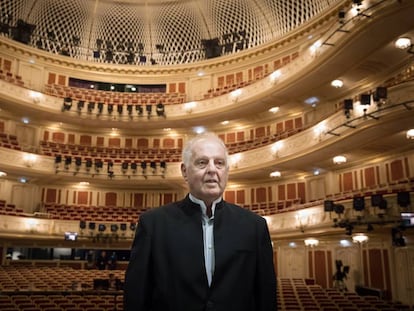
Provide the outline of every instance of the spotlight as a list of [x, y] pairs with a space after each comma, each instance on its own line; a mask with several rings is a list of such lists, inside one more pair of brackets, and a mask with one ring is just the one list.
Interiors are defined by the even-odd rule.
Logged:
[[95, 103], [93, 102], [89, 102], [87, 106], [87, 109], [90, 114], [95, 107]]
[[60, 164], [62, 161], [62, 156], [60, 155], [56, 155], [55, 158], [55, 164]]
[[90, 159], [86, 159], [85, 166], [86, 164], [86, 170], [89, 171], [92, 166], [92, 160]]
[[376, 102], [382, 102], [386, 100], [387, 98], [387, 88], [385, 87], [377, 87], [373, 95], [373, 101]]
[[358, 197], [354, 197], [353, 200], [353, 209], [357, 211], [361, 211], [365, 209], [365, 202], [364, 197], [360, 196]]
[[77, 106], [78, 111], [81, 111], [83, 109], [85, 102], [81, 100], [82, 101], [78, 101]]
[[82, 163], [82, 161], [81, 157], [76, 157], [75, 159], [75, 163], [77, 167], [77, 169], [79, 169]]
[[107, 110], [110, 115], [113, 111], [113, 104], [108, 104]]
[[324, 203], [324, 211], [326, 212], [330, 212], [334, 211], [334, 202], [331, 200], [325, 200]]
[[72, 105], [72, 98], [68, 97], [65, 97], [63, 103], [62, 111], [69, 111], [71, 109]]
[[132, 114], [133, 106], [129, 104], [128, 103], [127, 108], [128, 114], [131, 115]]
[[103, 110], [104, 103], [100, 102], [98, 102], [98, 108], [99, 114], [101, 114]]
[[333, 209], [335, 213], [339, 215], [344, 213], [344, 209], [345, 209], [343, 205], [339, 204], [334, 204]]
[[156, 112], [158, 116], [165, 116], [164, 105], [165, 104], [159, 103], [156, 106]]
[[143, 114], [143, 109], [141, 105], [136, 105], [135, 108], [139, 116], [142, 116]]
[[345, 227], [346, 231], [345, 233], [348, 235], [352, 235], [353, 231], [353, 225], [349, 224]]
[[70, 166], [72, 162], [72, 160], [71, 156], [66, 156], [65, 159], [65, 169], [69, 169]]
[[371, 102], [371, 95], [369, 94], [361, 94], [360, 97], [360, 101], [361, 105], [365, 105], [369, 106]]
[[147, 104], [146, 106], [146, 110], [147, 112], [148, 118], [150, 118], [152, 111], [152, 105], [151, 104]]
[[350, 116], [350, 110], [353, 110], [353, 100], [351, 99], [345, 99], [344, 102], [343, 107], [344, 105], [344, 112], [346, 117], [349, 118], [350, 118], [351, 114]]

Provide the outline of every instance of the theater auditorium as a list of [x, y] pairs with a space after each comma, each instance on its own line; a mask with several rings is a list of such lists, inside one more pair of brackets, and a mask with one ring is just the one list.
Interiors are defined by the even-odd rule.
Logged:
[[141, 213], [184, 198], [188, 191], [180, 170], [183, 146], [191, 138], [206, 131], [216, 133], [228, 147], [230, 176], [223, 198], [265, 218], [271, 235], [277, 284], [278, 310], [345, 311], [414, 310], [414, 44], [414, 0], [187, 0], [1, 0], [0, 10], [0, 311], [123, 311], [123, 280]]

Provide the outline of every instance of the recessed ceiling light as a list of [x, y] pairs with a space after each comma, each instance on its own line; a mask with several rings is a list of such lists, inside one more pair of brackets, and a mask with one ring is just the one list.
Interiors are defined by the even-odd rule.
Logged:
[[341, 88], [343, 85], [343, 81], [339, 79], [336, 79], [331, 82], [331, 86], [335, 87], [336, 88]]
[[401, 49], [405, 49], [411, 46], [411, 39], [407, 37], [402, 37], [398, 39], [397, 39], [395, 43], [395, 47]]
[[336, 156], [333, 158], [333, 162], [336, 164], [342, 164], [347, 162], [347, 158], [345, 156], [339, 155], [340, 156]]
[[281, 172], [279, 171], [275, 171], [270, 173], [270, 177], [281, 177]]
[[406, 133], [407, 140], [408, 139], [414, 139], [414, 129], [409, 129]]
[[221, 122], [222, 125], [226, 125], [229, 124], [229, 121], [227, 120]]
[[316, 97], [315, 96], [307, 98], [304, 102], [307, 104], [312, 106], [313, 107], [317, 106], [316, 105], [319, 101], [320, 100]]

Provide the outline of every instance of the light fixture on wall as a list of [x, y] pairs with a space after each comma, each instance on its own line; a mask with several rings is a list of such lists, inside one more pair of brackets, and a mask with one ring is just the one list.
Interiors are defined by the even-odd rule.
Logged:
[[278, 158], [279, 156], [279, 152], [283, 145], [282, 141], [279, 141], [274, 144], [273, 144], [271, 148], [271, 152], [274, 158]]
[[410, 129], [408, 130], [407, 130], [406, 134], [406, 138], [409, 139], [414, 139], [414, 129]]
[[357, 233], [353, 235], [352, 236], [352, 240], [354, 243], [358, 243], [360, 244], [368, 241], [368, 239], [369, 239], [367, 235], [362, 233]]
[[24, 164], [28, 167], [32, 167], [35, 163], [37, 159], [37, 156], [34, 154], [25, 154], [23, 158]]
[[188, 102], [183, 105], [183, 107], [185, 112], [188, 113], [192, 113], [193, 109], [197, 106], [196, 102]]
[[333, 159], [333, 161], [334, 163], [339, 165], [340, 164], [346, 163], [347, 162], [347, 158], [345, 156], [339, 155], [337, 157], [336, 155]]
[[269, 80], [270, 78], [271, 83], [275, 84], [281, 76], [281, 72], [279, 69], [273, 72], [269, 75]]
[[305, 245], [309, 247], [314, 247], [318, 246], [319, 242], [320, 241], [314, 238], [308, 238], [304, 240]]
[[242, 91], [241, 89], [237, 89], [233, 91], [229, 94], [231, 100], [232, 100], [233, 103], [236, 103], [241, 95], [242, 95]]
[[231, 168], [238, 168], [239, 163], [241, 159], [241, 154], [239, 153], [235, 154], [233, 154], [230, 158], [230, 164], [229, 162]]

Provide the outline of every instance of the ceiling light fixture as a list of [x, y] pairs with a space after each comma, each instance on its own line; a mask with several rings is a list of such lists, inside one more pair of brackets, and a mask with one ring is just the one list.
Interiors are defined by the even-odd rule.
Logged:
[[336, 79], [331, 82], [331, 86], [335, 87], [336, 88], [341, 88], [343, 85], [343, 81], [339, 79]]
[[336, 156], [333, 158], [333, 162], [336, 164], [342, 164], [347, 162], [347, 160], [345, 156], [339, 155], [340, 156]]

